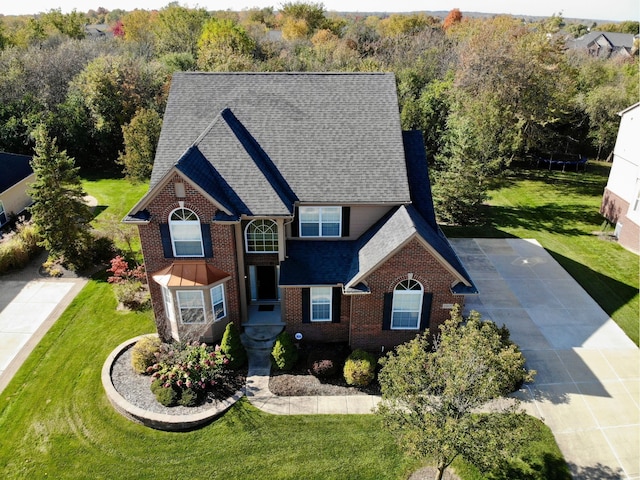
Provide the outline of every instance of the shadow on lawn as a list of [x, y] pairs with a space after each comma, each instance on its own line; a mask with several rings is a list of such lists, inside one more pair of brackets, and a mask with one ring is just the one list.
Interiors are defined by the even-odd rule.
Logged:
[[552, 256], [582, 287], [602, 308], [609, 316], [638, 296], [638, 291], [637, 287], [623, 283], [594, 270], [581, 263], [575, 261], [556, 252], [547, 250]]

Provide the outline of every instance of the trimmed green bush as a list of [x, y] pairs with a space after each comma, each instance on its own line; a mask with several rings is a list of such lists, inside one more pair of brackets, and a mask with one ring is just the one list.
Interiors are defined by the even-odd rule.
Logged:
[[375, 379], [376, 360], [375, 356], [370, 353], [360, 349], [357, 349], [350, 354], [345, 363], [343, 371], [344, 377], [346, 381], [349, 385], [362, 386], [367, 386]]
[[192, 388], [187, 388], [182, 390], [180, 398], [178, 401], [179, 405], [187, 407], [193, 407], [197, 405], [201, 402], [201, 395], [197, 391]]
[[233, 322], [227, 323], [221, 342], [220, 349], [229, 362], [227, 366], [233, 369], [237, 369], [243, 367], [247, 361], [247, 356], [246, 351], [241, 342], [239, 330]]
[[158, 337], [150, 336], [145, 336], [137, 341], [136, 344], [132, 347], [131, 356], [131, 361], [132, 367], [137, 373], [142, 374], [147, 373], [147, 369], [156, 363], [157, 359], [156, 354], [160, 349], [161, 341]]
[[289, 333], [282, 331], [277, 337], [271, 353], [273, 363], [278, 369], [286, 371], [293, 369], [299, 357], [298, 349]]
[[338, 353], [329, 349], [322, 348], [313, 350], [309, 354], [307, 364], [309, 373], [319, 378], [330, 378], [336, 376], [340, 368], [340, 359]]
[[178, 395], [179, 397], [178, 393], [171, 387], [164, 387], [157, 390], [154, 394], [157, 401], [161, 404], [166, 407], [172, 407], [177, 405]]

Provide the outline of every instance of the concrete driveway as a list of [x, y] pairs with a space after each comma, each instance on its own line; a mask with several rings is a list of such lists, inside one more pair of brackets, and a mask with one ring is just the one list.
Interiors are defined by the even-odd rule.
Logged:
[[584, 290], [573, 279], [535, 240], [509, 239], [452, 239], [451, 243], [479, 289], [479, 296], [467, 300], [466, 311], [473, 309], [500, 325], [506, 324], [514, 341], [518, 343], [527, 360], [528, 367], [537, 370], [536, 382], [523, 388], [518, 394], [527, 412], [541, 419], [551, 428], [575, 479], [640, 479], [640, 352], [635, 345]]
[[38, 274], [38, 268], [46, 256], [36, 259], [31, 265], [17, 273], [0, 276], [0, 392], [2, 392], [21, 365], [51, 326], [87, 282], [85, 278], [45, 278]]

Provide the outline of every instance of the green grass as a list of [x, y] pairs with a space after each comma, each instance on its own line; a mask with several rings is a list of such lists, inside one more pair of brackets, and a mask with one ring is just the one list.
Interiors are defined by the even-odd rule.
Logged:
[[530, 169], [517, 169], [499, 181], [494, 189], [490, 192], [491, 198], [485, 213], [486, 223], [480, 226], [468, 227], [448, 227], [444, 229], [446, 234], [451, 237], [512, 237], [536, 239], [583, 287], [602, 307], [637, 345], [639, 338], [639, 257], [597, 234], [602, 228], [604, 219], [599, 213], [599, 207], [608, 176], [610, 165], [602, 162], [591, 162], [586, 172], [567, 172]]
[[[109, 403], [101, 385], [100, 374], [103, 363], [111, 351], [124, 340], [155, 330], [151, 313], [118, 313], [111, 285], [99, 280], [91, 280], [42, 340], [0, 396], [0, 470], [7, 479], [38, 478], [102, 478], [109, 479], [181, 478], [359, 479], [404, 479], [422, 463], [408, 457], [396, 445], [375, 415], [275, 416], [260, 412], [244, 399], [211, 424], [199, 430], [183, 433], [160, 432], [135, 424], [116, 413]], [[528, 459], [525, 465], [516, 459], [512, 479], [565, 478], [566, 466], [550, 432], [541, 422], [532, 419], [527, 435], [531, 442], [521, 457]], [[144, 191], [144, 187], [134, 194], [131, 187], [123, 180], [96, 180], [85, 182], [85, 189], [106, 207], [97, 218], [110, 209], [116, 217], [122, 217]], [[464, 480], [481, 480], [484, 476], [459, 460], [455, 466]]]
[[84, 190], [97, 199], [98, 205], [94, 211], [95, 217], [93, 223], [94, 228], [113, 238], [118, 248], [128, 252], [133, 256], [138, 256], [141, 262], [140, 249], [140, 244], [136, 226], [122, 224], [121, 221], [129, 211], [142, 197], [147, 191], [149, 183], [137, 183], [133, 184], [124, 179], [104, 178], [85, 178], [82, 183]]
[[[243, 400], [211, 424], [199, 430], [185, 433], [160, 432], [135, 424], [116, 413], [108, 402], [100, 381], [101, 366], [115, 346], [137, 335], [153, 331], [151, 313], [122, 313], [115, 310], [116, 302], [109, 284], [92, 279], [42, 340], [0, 397], [0, 470], [7, 479], [38, 478], [105, 478], [136, 479], [155, 478], [190, 479], [195, 478], [346, 479], [404, 479], [421, 464], [400, 451], [375, 415], [337, 415], [275, 416], [261, 412]], [[548, 429], [532, 418], [533, 425], [546, 434], [539, 451], [527, 462], [531, 465], [555, 466], [558, 472], [564, 471], [564, 462]], [[466, 464], [458, 463], [465, 480], [484, 478]], [[510, 478], [550, 478], [544, 475], [527, 476], [522, 465], [518, 464], [521, 473]], [[536, 446], [540, 435], [532, 430], [527, 435]]]

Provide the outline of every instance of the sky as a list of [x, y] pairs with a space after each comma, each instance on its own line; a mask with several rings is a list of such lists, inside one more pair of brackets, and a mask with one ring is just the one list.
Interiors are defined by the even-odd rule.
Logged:
[[[326, 11], [360, 12], [449, 11], [454, 8], [458, 8], [463, 12], [482, 12], [487, 13], [542, 16], [547, 17], [560, 13], [565, 18], [618, 21], [627, 20], [640, 20], [640, 2], [636, 0], [612, 0], [606, 1], [588, 0], [304, 0], [310, 3], [323, 3]], [[31, 14], [48, 11], [52, 9], [61, 9], [64, 14], [74, 10], [83, 12], [101, 7], [111, 10], [118, 8], [128, 11], [138, 8], [143, 9], [159, 9], [167, 5], [171, 0], [2, 0], [0, 7], [0, 14], [9, 15]], [[179, 0], [179, 4], [191, 7], [199, 6], [211, 10], [232, 10], [236, 11], [250, 8], [270, 6], [276, 9], [284, 3], [296, 0]]]

